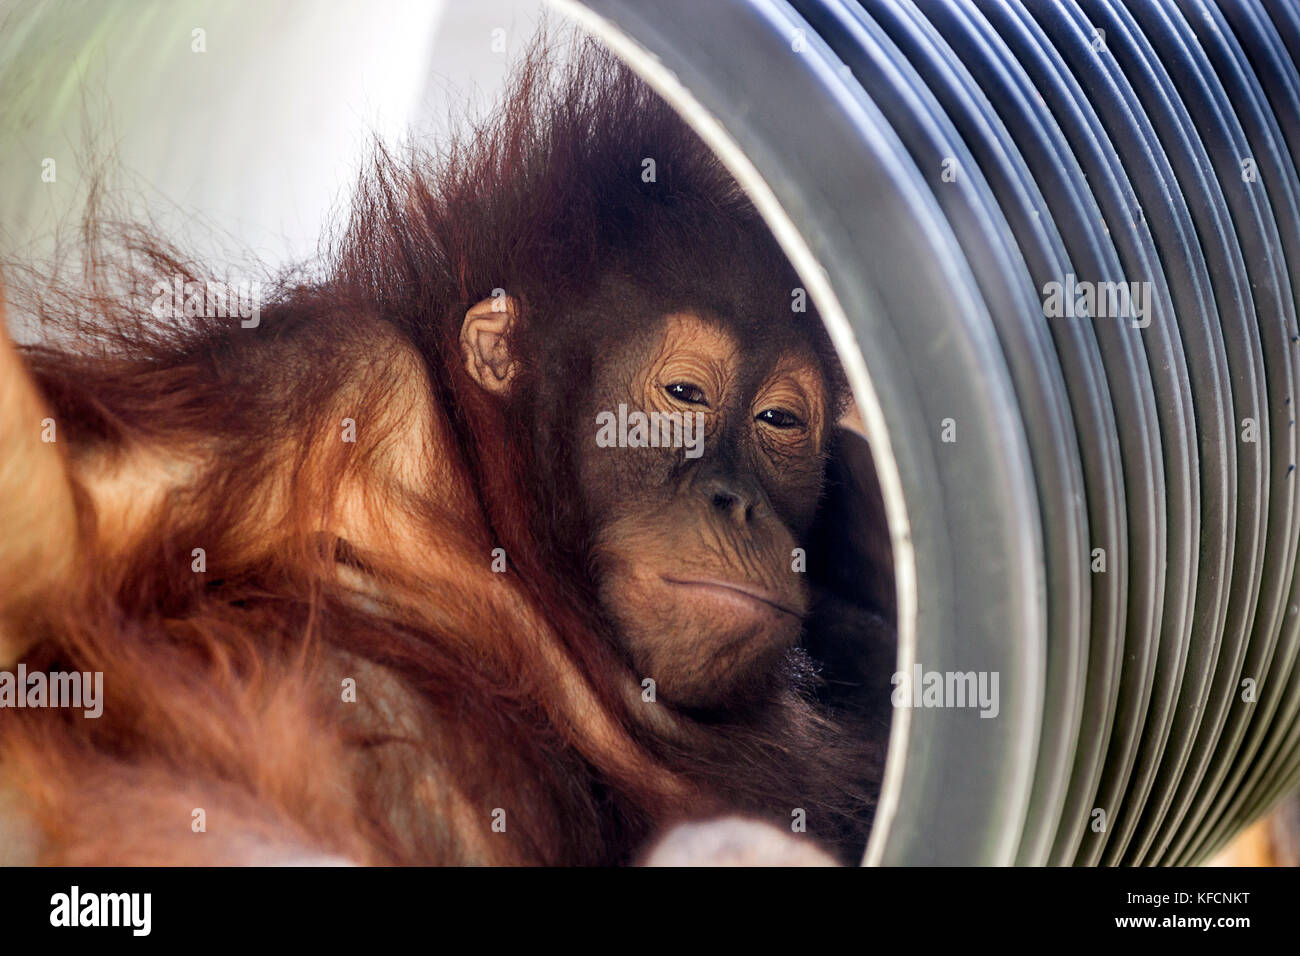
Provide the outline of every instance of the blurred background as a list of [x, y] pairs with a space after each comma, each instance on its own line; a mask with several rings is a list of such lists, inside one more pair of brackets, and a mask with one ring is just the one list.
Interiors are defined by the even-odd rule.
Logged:
[[311, 258], [332, 213], [341, 210], [375, 136], [393, 145], [411, 136], [436, 139], [467, 103], [490, 104], [512, 63], [539, 25], [539, 0], [330, 0], [327, 17], [313, 0], [135, 0], [125, 4], [92, 0], [3, 0], [0, 4], [0, 255], [42, 259], [53, 251], [59, 231], [76, 230], [92, 173], [103, 169], [114, 190], [198, 255], [219, 257], [235, 248], [251, 253], [270, 268]]

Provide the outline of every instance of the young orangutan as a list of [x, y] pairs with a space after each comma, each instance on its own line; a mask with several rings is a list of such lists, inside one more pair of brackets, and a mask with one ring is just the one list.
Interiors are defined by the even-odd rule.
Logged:
[[[379, 153], [319, 281], [280, 284], [251, 321], [205, 314], [205, 275], [155, 238], [132, 231], [93, 248], [81, 283], [9, 290], [50, 330], [42, 345], [0, 351], [0, 668], [103, 674], [102, 716], [53, 708], [0, 708], [0, 804], [11, 855], [42, 863], [115, 864], [323, 862], [611, 864], [635, 861], [669, 825], [732, 813], [773, 823], [678, 831], [659, 859], [689, 861], [738, 833], [778, 860], [826, 862], [817, 845], [852, 860], [864, 845], [882, 744], [817, 704], [814, 665], [799, 645], [814, 597], [804, 562], [834, 426], [849, 396], [815, 310], [802, 311], [800, 282], [736, 183], [694, 134], [631, 73], [589, 43], [563, 62], [537, 46], [492, 117], [438, 155]], [[147, 305], [178, 279], [198, 314], [160, 322]]]

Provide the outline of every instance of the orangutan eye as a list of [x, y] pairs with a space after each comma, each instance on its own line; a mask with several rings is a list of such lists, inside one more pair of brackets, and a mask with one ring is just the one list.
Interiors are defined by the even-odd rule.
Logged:
[[665, 386], [665, 391], [674, 398], [687, 403], [708, 406], [702, 389], [689, 383], [679, 382]]
[[777, 428], [787, 429], [804, 426], [804, 422], [792, 413], [778, 409], [767, 409], [757, 415], [756, 420]]

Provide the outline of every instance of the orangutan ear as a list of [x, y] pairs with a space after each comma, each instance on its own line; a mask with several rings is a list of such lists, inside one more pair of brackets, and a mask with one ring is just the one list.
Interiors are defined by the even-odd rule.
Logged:
[[502, 295], [482, 300], [467, 312], [461, 329], [460, 345], [467, 372], [480, 387], [493, 394], [504, 395], [508, 392], [518, 366], [509, 350], [509, 338], [519, 313], [518, 303], [513, 297]]
[[3, 289], [0, 289], [0, 534], [0, 668], [8, 668], [23, 654], [33, 637], [25, 625], [26, 612], [42, 603], [58, 601], [60, 588], [68, 586], [78, 562], [78, 520], [71, 483], [59, 443], [63, 440], [59, 423], [45, 405], [4, 327]]

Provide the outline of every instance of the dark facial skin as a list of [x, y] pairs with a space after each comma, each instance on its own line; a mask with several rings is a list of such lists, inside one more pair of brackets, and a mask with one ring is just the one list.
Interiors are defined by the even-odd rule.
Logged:
[[[606, 362], [597, 357], [592, 391], [579, 422], [579, 485], [597, 536], [595, 559], [600, 601], [642, 677], [654, 678], [658, 698], [684, 708], [708, 711], [758, 702], [781, 657], [798, 639], [809, 599], [802, 574], [792, 569], [797, 540], [812, 520], [823, 481], [822, 453], [829, 429], [826, 384], [812, 348], [796, 341], [739, 342], [725, 324], [692, 313], [676, 313], [634, 339], [609, 345]], [[620, 403], [645, 412], [704, 413], [703, 453], [690, 459], [683, 448], [598, 447], [596, 413], [617, 410]]]

